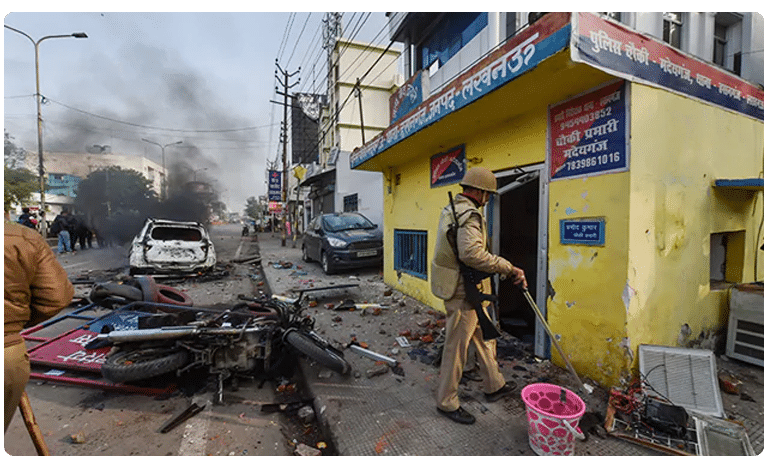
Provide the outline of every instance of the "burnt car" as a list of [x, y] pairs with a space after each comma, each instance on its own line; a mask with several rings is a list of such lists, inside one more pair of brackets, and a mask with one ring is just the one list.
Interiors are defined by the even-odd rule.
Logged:
[[356, 212], [324, 214], [317, 216], [309, 225], [302, 237], [302, 248], [303, 260], [308, 262], [315, 260], [320, 262], [326, 274], [331, 274], [338, 269], [357, 268], [381, 265], [383, 260], [383, 234], [379, 227], [361, 214]]
[[149, 218], [145, 223], [139, 234], [133, 239], [130, 250], [129, 259], [131, 275], [146, 274], [171, 274], [205, 272], [210, 270], [216, 265], [216, 255], [214, 246], [210, 239], [207, 231], [201, 223], [197, 222], [168, 220]]

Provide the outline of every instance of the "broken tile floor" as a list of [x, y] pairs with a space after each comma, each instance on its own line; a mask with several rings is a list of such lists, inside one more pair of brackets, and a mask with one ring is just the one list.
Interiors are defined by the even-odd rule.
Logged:
[[[309, 312], [316, 320], [318, 333], [335, 343], [345, 344], [353, 340], [364, 343], [373, 351], [397, 360], [403, 370], [403, 376], [386, 370], [386, 366], [346, 349], [344, 353], [354, 368], [351, 375], [339, 376], [315, 364], [302, 360], [304, 376], [320, 419], [340, 455], [422, 455], [426, 456], [471, 455], [514, 456], [535, 454], [529, 446], [527, 413], [519, 389], [529, 384], [544, 381], [575, 390], [574, 379], [566, 370], [535, 358], [508, 334], [499, 339], [499, 362], [505, 377], [517, 381], [519, 390], [494, 404], [486, 402], [478, 383], [464, 380], [459, 390], [463, 407], [476, 416], [477, 422], [471, 426], [456, 424], [435, 411], [434, 395], [439, 369], [433, 365], [436, 344], [410, 340], [411, 347], [401, 347], [396, 339], [406, 330], [423, 334], [437, 317], [428, 307], [386, 286], [381, 279], [380, 270], [368, 270], [325, 276], [319, 264], [303, 262], [300, 245], [288, 238], [284, 247], [278, 234], [259, 233], [256, 239], [269, 291], [277, 295], [296, 298], [300, 289], [353, 285], [341, 290], [337, 288], [308, 294]], [[764, 420], [763, 367], [717, 357], [718, 371], [730, 372], [742, 381], [740, 394], [720, 393], [727, 417], [743, 423], [755, 454], [761, 454], [764, 448]], [[575, 442], [574, 453], [579, 456], [665, 456], [665, 451], [604, 434], [599, 428], [587, 432], [587, 440]], [[579, 391], [589, 413], [604, 417], [609, 397], [607, 390], [596, 387], [592, 394]], [[381, 305], [376, 307], [338, 309], [337, 304], [350, 302]]]

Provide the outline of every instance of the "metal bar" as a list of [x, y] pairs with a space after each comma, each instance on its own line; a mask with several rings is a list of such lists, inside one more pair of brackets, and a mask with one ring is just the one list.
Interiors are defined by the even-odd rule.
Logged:
[[527, 288], [522, 288], [521, 284], [521, 288], [527, 300], [534, 310], [538, 318], [543, 325], [551, 341], [562, 358], [565, 362], [568, 369], [575, 379], [580, 387], [590, 394], [593, 390], [588, 387], [586, 387], [580, 379], [569, 360], [555, 338], [554, 335], [542, 314], [530, 295]]
[[174, 386], [170, 386], [165, 389], [140, 387], [122, 384], [115, 384], [102, 381], [84, 378], [48, 375], [31, 371], [30, 378], [34, 379], [81, 386], [99, 389], [121, 391], [131, 393], [137, 393], [149, 395], [161, 395], [173, 392]]
[[28, 337], [27, 335], [37, 332], [44, 328], [69, 318], [81, 320], [93, 320], [95, 317], [87, 317], [75, 315], [96, 307], [94, 303], [68, 313], [59, 315], [41, 323], [20, 332], [21, 336], [32, 341], [40, 341], [41, 337]]
[[171, 418], [160, 428], [159, 433], [166, 433], [168, 432], [183, 422], [201, 412], [205, 407], [205, 405], [199, 405], [193, 402], [190, 406], [180, 413]]
[[377, 361], [388, 363], [392, 368], [398, 365], [398, 361], [394, 359], [369, 350], [361, 347], [353, 343], [351, 343], [346, 347], [356, 353]]

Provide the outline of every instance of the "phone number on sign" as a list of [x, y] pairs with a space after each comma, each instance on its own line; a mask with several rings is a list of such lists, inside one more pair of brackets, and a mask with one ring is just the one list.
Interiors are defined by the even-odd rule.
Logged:
[[613, 153], [590, 157], [573, 161], [566, 161], [567, 170], [575, 170], [597, 166], [620, 161], [620, 152], [613, 152]]

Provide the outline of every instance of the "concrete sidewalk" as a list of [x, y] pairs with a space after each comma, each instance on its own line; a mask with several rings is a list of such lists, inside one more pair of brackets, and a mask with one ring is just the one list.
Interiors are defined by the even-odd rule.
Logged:
[[[344, 285], [344, 289], [331, 289], [307, 294], [309, 305], [307, 311], [316, 321], [316, 332], [337, 346], [354, 340], [366, 344], [370, 350], [398, 360], [404, 375], [389, 372], [386, 367], [346, 349], [345, 356], [353, 366], [353, 375], [341, 376], [307, 360], [300, 361], [306, 386], [312, 397], [320, 420], [339, 455], [419, 455], [423, 456], [476, 455], [508, 456], [535, 455], [528, 444], [527, 417], [519, 391], [526, 385], [541, 381], [559, 384], [575, 392], [576, 386], [567, 371], [522, 351], [508, 334], [498, 339], [499, 363], [505, 378], [518, 382], [518, 391], [497, 402], [487, 403], [478, 382], [462, 381], [459, 392], [462, 406], [477, 417], [475, 425], [459, 425], [437, 413], [434, 401], [439, 369], [431, 364], [434, 353], [433, 344], [410, 340], [412, 347], [401, 348], [396, 339], [401, 334], [434, 328], [429, 325], [442, 317], [423, 304], [390, 288], [383, 283], [380, 268], [326, 276], [318, 263], [304, 263], [299, 245], [288, 238], [283, 248], [279, 234], [259, 233], [256, 238], [268, 287], [273, 294], [298, 298], [297, 290]], [[575, 455], [659, 455], [663, 453], [618, 438], [590, 435], [586, 441], [575, 441]], [[608, 396], [605, 390], [597, 388], [590, 396], [577, 391], [590, 411], [604, 415]], [[335, 306], [348, 298], [356, 303], [378, 304], [382, 306], [339, 311]], [[763, 450], [763, 419], [760, 428], [761, 446]]]

